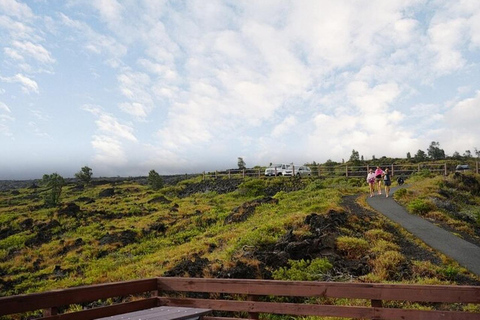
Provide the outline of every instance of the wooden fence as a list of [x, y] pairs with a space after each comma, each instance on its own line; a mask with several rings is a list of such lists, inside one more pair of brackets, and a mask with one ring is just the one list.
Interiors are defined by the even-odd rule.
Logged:
[[[455, 171], [456, 163], [444, 163], [433, 163], [411, 164], [388, 164], [380, 165], [381, 169], [389, 168], [391, 172], [394, 176], [402, 176], [407, 177], [417, 172], [427, 171], [435, 175], [447, 175]], [[309, 166], [312, 170], [311, 177], [329, 178], [342, 177], [351, 178], [366, 177], [368, 170], [371, 168], [375, 169], [376, 165], [364, 164], [366, 165], [335, 165], [331, 166], [327, 165]], [[204, 180], [208, 178], [238, 178], [255, 177], [259, 178], [264, 177], [265, 166], [262, 168], [229, 170], [224, 171], [204, 172], [202, 174]], [[472, 172], [480, 174], [480, 162], [477, 161], [469, 163]], [[293, 170], [293, 174], [296, 175], [296, 166], [292, 164]]]
[[[212, 309], [212, 314], [203, 318], [207, 320], [258, 319], [260, 314], [271, 314], [297, 316], [337, 317], [363, 319], [403, 319], [418, 320], [422, 319], [437, 320], [480, 320], [480, 286], [415, 285], [292, 281], [230, 279], [175, 278], [155, 278], [79, 287], [40, 293], [13, 296], [0, 298], [0, 316], [43, 310], [43, 319], [88, 320], [161, 306], [190, 307]], [[86, 302], [98, 302], [113, 297], [129, 297], [120, 303], [78, 311]], [[77, 311], [67, 313], [58, 313], [62, 310], [68, 310], [68, 305], [75, 305], [70, 309]], [[417, 304], [417, 308], [408, 308], [409, 302]]]

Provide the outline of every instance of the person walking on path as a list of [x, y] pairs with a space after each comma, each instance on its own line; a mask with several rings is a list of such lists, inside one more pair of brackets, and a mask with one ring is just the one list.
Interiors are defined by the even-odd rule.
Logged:
[[375, 174], [375, 182], [376, 180], [378, 194], [381, 195], [381, 189], [382, 177], [384, 173], [382, 169], [378, 166], [377, 167], [374, 174]]
[[386, 197], [389, 197], [390, 188], [391, 184], [391, 176], [390, 172], [388, 168], [386, 168], [384, 172], [383, 177], [385, 188]]
[[372, 171], [374, 170], [370, 168], [366, 178], [367, 182], [369, 185], [370, 193], [370, 197], [372, 197], [374, 196], [374, 192], [375, 178], [375, 173]]

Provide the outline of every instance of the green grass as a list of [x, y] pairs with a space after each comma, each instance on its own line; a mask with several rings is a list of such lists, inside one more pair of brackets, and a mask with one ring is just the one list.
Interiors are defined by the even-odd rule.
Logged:
[[[291, 229], [298, 236], [309, 236], [310, 232], [305, 224], [305, 219], [309, 214], [327, 215], [330, 211], [342, 212], [342, 196], [365, 192], [364, 180], [339, 178], [323, 180], [274, 178], [270, 179], [247, 178], [236, 191], [225, 194], [213, 192], [199, 193], [179, 198], [178, 193], [190, 184], [201, 182], [199, 177], [154, 191], [145, 186], [128, 181], [114, 185], [115, 196], [101, 199], [98, 194], [111, 185], [91, 186], [79, 191], [73, 186], [65, 186], [61, 200], [64, 205], [72, 201], [80, 206], [81, 212], [76, 215], [59, 214], [58, 208], [42, 209], [43, 198], [35, 190], [23, 189], [16, 195], [6, 192], [0, 193], [0, 203], [5, 204], [0, 206], [0, 230], [13, 229], [14, 233], [0, 238], [0, 269], [3, 279], [16, 284], [1, 294], [5, 295], [40, 291], [89, 284], [161, 276], [181, 261], [195, 254], [208, 259], [214, 264], [227, 266], [244, 257], [245, 248], [261, 248], [272, 246]], [[392, 234], [384, 230], [386, 223], [382, 221], [354, 221], [353, 215], [348, 225], [338, 227], [337, 248], [344, 257], [357, 259], [371, 254], [376, 270], [369, 278], [376, 281], [387, 280], [393, 270], [392, 264], [401, 260], [400, 250]], [[227, 223], [226, 218], [238, 207], [247, 202], [264, 197], [269, 187], [284, 190], [274, 194], [278, 204], [266, 203], [256, 207], [254, 213], [242, 222]], [[424, 178], [418, 181], [418, 190], [414, 186], [401, 196], [403, 202], [411, 203], [420, 192], [434, 194], [442, 184], [434, 178]], [[313, 269], [328, 265], [326, 261], [291, 262], [290, 267], [284, 267], [282, 278], [312, 277], [301, 272], [300, 264]], [[442, 269], [433, 271], [429, 278], [437, 278], [441, 281], [450, 281], [459, 273], [464, 273], [453, 264], [448, 264]], [[36, 245], [25, 245], [40, 234], [50, 234], [52, 240]], [[163, 196], [172, 202], [166, 204], [149, 202], [152, 198]], [[477, 209], [472, 205], [463, 209], [478, 217]], [[60, 225], [45, 231], [42, 227], [56, 221]], [[91, 203], [78, 201], [81, 196], [96, 200]], [[55, 265], [60, 267], [63, 274], [54, 274]], [[27, 219], [31, 219], [33, 226], [29, 228], [24, 226]], [[133, 240], [121, 236], [130, 233], [135, 236]], [[253, 257], [246, 263], [259, 264]], [[309, 274], [320, 274], [317, 269]]]

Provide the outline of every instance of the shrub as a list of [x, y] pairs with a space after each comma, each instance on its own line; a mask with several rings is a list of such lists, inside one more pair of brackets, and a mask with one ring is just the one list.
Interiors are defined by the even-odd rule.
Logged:
[[242, 183], [238, 188], [240, 194], [244, 196], [253, 197], [264, 196], [265, 194], [265, 181], [261, 179], [251, 179], [253, 180], [248, 180]]
[[163, 188], [164, 183], [162, 178], [155, 170], [151, 170], [149, 173], [147, 180], [149, 186], [154, 190], [159, 190], [159, 189]]
[[321, 280], [328, 271], [332, 269], [332, 264], [325, 258], [310, 260], [289, 260], [289, 268], [281, 268], [273, 272], [273, 278], [276, 280], [309, 281], [314, 281]]
[[406, 196], [407, 194], [407, 189], [403, 188], [402, 189], [398, 189], [394, 194], [395, 197], [398, 198], [402, 198]]
[[407, 209], [412, 213], [420, 215], [423, 215], [434, 209], [434, 205], [430, 202], [424, 199], [414, 199], [407, 205]]
[[442, 274], [445, 279], [450, 280], [454, 280], [458, 274], [459, 273], [459, 269], [453, 266], [448, 266], [439, 270], [440, 274]]
[[405, 260], [405, 258], [400, 252], [389, 250], [391, 251], [386, 251], [378, 256], [375, 260], [372, 261], [372, 265], [374, 268], [374, 273], [378, 276], [386, 280], [390, 280], [397, 274], [398, 268]]
[[365, 232], [365, 235], [368, 240], [374, 241], [383, 239], [384, 240], [391, 241], [393, 237], [392, 234], [380, 229], [372, 229]]
[[365, 239], [353, 237], [345, 236], [341, 236], [336, 239], [336, 244], [338, 249], [345, 254], [349, 258], [354, 259], [358, 259], [365, 255], [370, 245]]
[[396, 244], [392, 242], [381, 239], [375, 242], [375, 246], [371, 251], [375, 253], [380, 253], [388, 251], [396, 251], [400, 250], [400, 247]]

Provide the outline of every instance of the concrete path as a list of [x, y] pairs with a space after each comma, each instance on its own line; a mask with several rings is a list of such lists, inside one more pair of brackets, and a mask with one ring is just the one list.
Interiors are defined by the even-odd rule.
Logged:
[[393, 221], [402, 226], [411, 233], [422, 240], [431, 247], [441, 252], [447, 256], [455, 260], [461, 265], [478, 276], [480, 276], [480, 247], [466, 241], [420, 217], [407, 212], [406, 209], [393, 200], [392, 193], [399, 187], [395, 187], [390, 193], [390, 197], [386, 198], [384, 189], [382, 195], [377, 194], [373, 197], [367, 199], [367, 203], [373, 208]]

